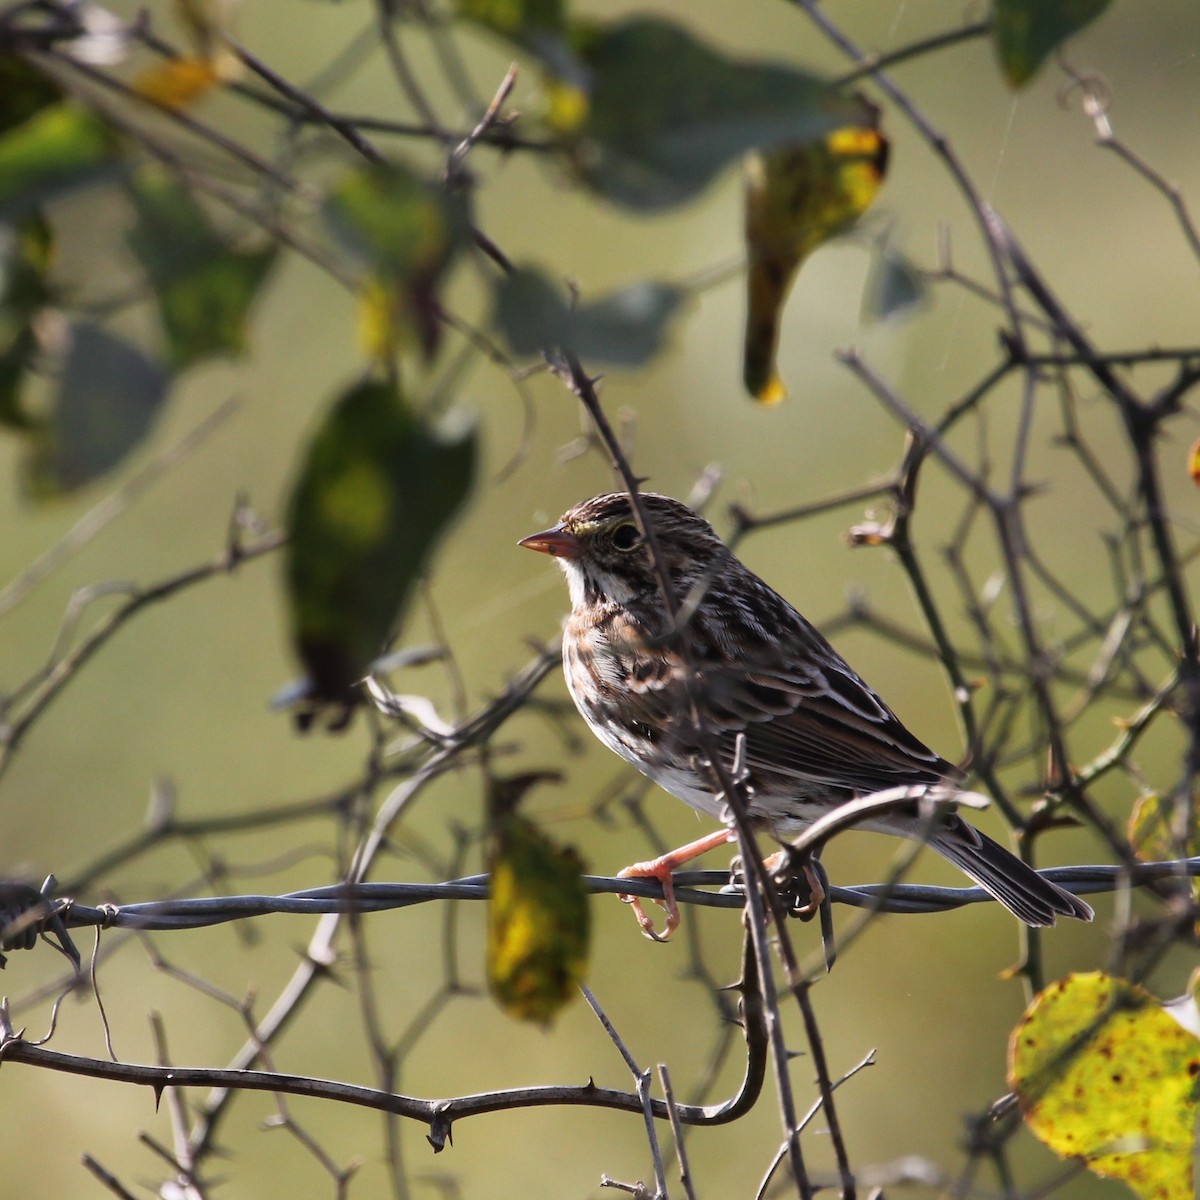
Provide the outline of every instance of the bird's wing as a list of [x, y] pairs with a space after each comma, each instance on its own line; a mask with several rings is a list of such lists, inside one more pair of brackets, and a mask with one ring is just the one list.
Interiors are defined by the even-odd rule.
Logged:
[[[740, 603], [734, 598], [719, 606], [720, 620], [696, 625], [694, 645], [709, 722], [731, 742], [739, 732], [745, 734], [747, 767], [764, 783], [772, 777], [776, 787], [789, 777], [801, 782], [838, 786], [862, 794], [905, 783], [931, 783], [956, 776], [956, 769], [914, 736], [876, 693], [853, 670], [819, 632], [775, 592], [754, 577], [754, 591]], [[729, 652], [734, 645], [742, 647], [738, 655]]]
[[659, 748], [669, 742], [677, 757], [703, 756], [695, 724], [697, 716], [731, 757], [739, 733], [745, 736], [747, 765], [756, 784], [780, 791], [794, 779], [797, 793], [830, 786], [862, 795], [899, 784], [935, 782], [955, 776], [955, 768], [918, 740], [812, 625], [776, 593], [746, 571], [756, 592], [732, 597], [710, 596], [693, 616], [682, 639], [654, 640], [624, 613], [615, 612], [602, 624], [580, 630], [578, 638], [595, 652], [593, 680], [612, 719], [630, 721]]

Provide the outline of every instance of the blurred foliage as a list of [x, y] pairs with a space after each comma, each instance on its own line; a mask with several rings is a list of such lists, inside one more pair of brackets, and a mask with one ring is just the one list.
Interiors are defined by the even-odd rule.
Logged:
[[27, 470], [29, 487], [34, 495], [47, 496], [80, 488], [113, 468], [146, 436], [167, 394], [169, 378], [164, 368], [134, 345], [87, 321], [76, 321], [64, 332], [68, 348], [59, 368], [51, 419], [35, 428]]
[[343, 713], [333, 721], [342, 721], [356, 701], [356, 689], [374, 659], [382, 653], [441, 535], [470, 492], [476, 456], [475, 438], [460, 419], [434, 427], [414, 411], [409, 400], [392, 384], [368, 382], [354, 386], [339, 398], [310, 445], [293, 490], [288, 513], [287, 580], [295, 647], [309, 674], [311, 706], [333, 705]]
[[167, 362], [179, 371], [211, 355], [220, 353], [239, 354], [246, 349], [246, 325], [250, 307], [278, 256], [278, 246], [248, 251], [229, 246], [214, 231], [204, 213], [180, 184], [163, 171], [145, 171], [131, 178], [129, 188], [138, 219], [127, 239], [153, 289], [167, 341]]
[[993, 17], [994, 25], [994, 42], [1003, 72], [1011, 85], [1017, 87], [1024, 85], [1032, 78], [1048, 56], [1057, 50], [1069, 38], [1101, 14], [1111, 0], [995, 0]]
[[0, 135], [0, 220], [10, 222], [31, 215], [43, 205], [67, 192], [112, 176], [117, 163], [118, 141], [105, 122], [92, 113], [68, 101], [40, 108], [23, 122]]
[[542, 354], [547, 348], [603, 363], [631, 367], [644, 364], [661, 349], [669, 321], [676, 314], [685, 296], [681, 289], [662, 284], [635, 284], [588, 303], [573, 302], [564, 297], [548, 277], [534, 268], [518, 268], [502, 277], [496, 288], [494, 319], [515, 355], [523, 357]]
[[487, 861], [490, 878], [486, 962], [486, 974], [490, 991], [507, 1014], [517, 1018], [547, 1025], [577, 993], [586, 974], [590, 936], [589, 898], [582, 885], [583, 863], [574, 848], [560, 846], [517, 810], [523, 793], [542, 780], [558, 781], [556, 775], [536, 774], [491, 780], [489, 792]]
[[551, 125], [566, 138], [566, 150], [579, 178], [602, 197], [635, 209], [652, 210], [679, 204], [695, 197], [730, 162], [756, 147], [815, 140], [841, 126], [865, 122], [869, 115], [859, 97], [842, 93], [816, 77], [781, 65], [737, 62], [699, 42], [678, 24], [635, 18], [614, 26], [582, 25], [573, 33], [578, 70], [555, 81], [550, 98]]
[[[346, 173], [332, 187], [324, 205], [324, 215], [346, 250], [358, 260], [366, 273], [365, 287], [379, 291], [391, 301], [388, 311], [400, 330], [411, 331], [426, 357], [434, 355], [440, 339], [441, 323], [436, 301], [436, 285], [469, 234], [469, 218], [464, 194], [422, 179], [401, 165], [377, 165]], [[390, 346], [394, 340], [376, 335], [368, 344]]]

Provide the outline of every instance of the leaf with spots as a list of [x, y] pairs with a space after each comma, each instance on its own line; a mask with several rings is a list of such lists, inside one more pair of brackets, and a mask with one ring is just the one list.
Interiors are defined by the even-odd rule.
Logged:
[[1193, 1155], [1200, 1074], [1200, 1041], [1146, 991], [1126, 981], [1097, 972], [1072, 975], [1052, 985], [1035, 998], [1010, 1038], [1008, 1079], [1019, 1098], [1028, 1125], [1038, 1138], [1062, 1157], [1080, 1158], [1096, 1175], [1123, 1180], [1142, 1200], [1193, 1200]]

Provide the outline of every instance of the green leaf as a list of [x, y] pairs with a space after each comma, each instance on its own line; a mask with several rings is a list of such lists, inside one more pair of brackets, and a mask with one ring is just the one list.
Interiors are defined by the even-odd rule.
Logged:
[[1018, 1095], [1026, 1121], [1037, 1136], [1060, 1156], [1082, 1160], [1096, 1175], [1123, 1180], [1143, 1200], [1194, 1200], [1193, 1167], [1200, 1058], [1200, 1041], [1146, 991], [1124, 980], [1096, 972], [1069, 976], [1045, 989], [1032, 1003], [1012, 1035], [1009, 1048], [1009, 1082]]
[[927, 296], [925, 281], [919, 269], [890, 244], [883, 244], [875, 255], [864, 294], [863, 315], [866, 320], [882, 321], [896, 316], [925, 303]]
[[1111, 0], [994, 0], [993, 40], [1004, 76], [1012, 87], [1019, 87], [1029, 81], [1044, 61], [1064, 41], [1100, 15]]
[[467, 230], [467, 215], [463, 196], [432, 185], [399, 165], [372, 165], [343, 174], [328, 196], [323, 209], [325, 218], [347, 248], [374, 269], [385, 269], [407, 279], [440, 271]]
[[143, 172], [129, 188], [139, 219], [128, 242], [154, 287], [160, 315], [168, 343], [168, 359], [175, 368], [183, 368], [214, 354], [239, 354], [245, 349], [248, 312], [278, 255], [275, 246], [256, 251], [239, 250], [226, 244], [211, 227], [205, 215], [184, 189], [163, 172]]
[[70, 327], [70, 342], [49, 421], [40, 434], [29, 467], [29, 487], [36, 495], [48, 495], [77, 489], [114, 467], [146, 436], [167, 392], [168, 376], [162, 367], [134, 346], [90, 323], [78, 322]]
[[0, 136], [0, 221], [11, 221], [26, 216], [55, 196], [111, 175], [116, 169], [117, 141], [114, 134], [97, 118], [67, 101], [41, 109], [21, 124]]
[[489, 800], [489, 827], [488, 863], [490, 875], [486, 968], [489, 990], [505, 1012], [516, 1018], [546, 1024], [576, 995], [587, 968], [590, 938], [589, 898], [583, 884], [583, 864], [573, 847], [560, 846], [515, 810], [522, 793], [545, 776], [536, 774], [493, 781]]
[[557, 36], [564, 33], [566, 24], [564, 0], [456, 0], [455, 7], [460, 16], [473, 21], [511, 40], [519, 45], [536, 46], [548, 36]]
[[53, 254], [54, 240], [50, 226], [39, 216], [33, 216], [14, 226], [0, 226], [0, 424], [14, 429], [29, 430], [38, 424], [24, 409], [21, 403], [22, 383], [39, 349], [33, 323], [38, 312], [53, 299], [53, 291], [46, 277]]
[[286, 577], [294, 646], [309, 672], [312, 703], [329, 702], [348, 710], [357, 701], [354, 690], [393, 631], [440, 538], [470, 491], [476, 456], [476, 438], [470, 429], [432, 428], [416, 415], [395, 387], [368, 381], [342, 394], [310, 445], [288, 503]]
[[528, 356], [555, 350], [572, 353], [586, 360], [624, 366], [640, 366], [658, 352], [664, 340], [667, 324], [685, 298], [682, 290], [665, 284], [643, 283], [621, 289], [591, 303], [570, 307], [566, 298], [541, 272], [531, 268], [520, 268], [501, 279], [496, 286], [494, 319], [517, 356]]
[[43, 109], [64, 99], [62, 89], [46, 75], [15, 54], [0, 55], [0, 135], [23, 123]]
[[592, 189], [617, 203], [638, 209], [654, 209], [682, 203], [701, 191], [724, 166], [750, 149], [815, 140], [842, 126], [871, 124], [871, 112], [861, 99], [838, 92], [815, 76], [778, 64], [732, 61], [669, 22], [635, 18], [602, 32], [588, 30], [580, 52], [582, 82], [563, 80], [561, 87], [582, 89], [579, 125], [567, 129], [570, 156], [578, 173]]
[[21, 401], [22, 386], [27, 371], [37, 350], [37, 345], [31, 329], [27, 327], [20, 331], [0, 354], [0, 425], [16, 431], [25, 431], [35, 428], [37, 423], [26, 411]]
[[464, 194], [429, 184], [405, 168], [394, 165], [373, 165], [344, 174], [332, 190], [322, 210], [330, 227], [346, 248], [380, 283], [384, 291], [402, 298], [397, 308], [405, 313], [427, 357], [436, 349], [439, 330], [436, 305], [436, 284], [470, 231], [469, 214]]

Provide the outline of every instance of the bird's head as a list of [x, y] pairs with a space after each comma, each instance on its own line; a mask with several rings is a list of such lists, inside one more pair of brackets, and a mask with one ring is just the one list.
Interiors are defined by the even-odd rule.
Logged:
[[[522, 539], [519, 545], [554, 556], [566, 575], [574, 608], [603, 601], [624, 604], [661, 595], [661, 586], [642, 530], [627, 493], [611, 493], [590, 498], [567, 511], [556, 526]], [[709, 576], [729, 552], [706, 520], [683, 503], [658, 493], [640, 493], [641, 504], [654, 530], [655, 537], [678, 602], [684, 598], [697, 580]]]

